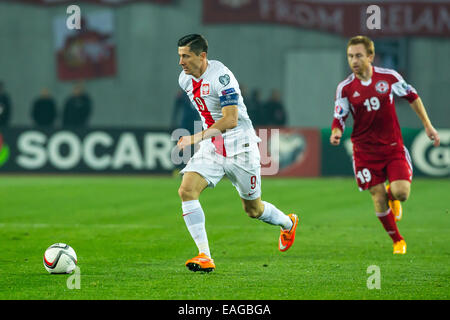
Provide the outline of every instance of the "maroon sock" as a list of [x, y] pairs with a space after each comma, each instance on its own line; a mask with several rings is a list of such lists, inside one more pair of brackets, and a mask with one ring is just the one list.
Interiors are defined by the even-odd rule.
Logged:
[[397, 225], [395, 221], [395, 218], [390, 208], [389, 210], [384, 213], [378, 213], [376, 214], [378, 218], [382, 224], [384, 228], [394, 242], [399, 242], [397, 241], [403, 240], [403, 238], [400, 234]]

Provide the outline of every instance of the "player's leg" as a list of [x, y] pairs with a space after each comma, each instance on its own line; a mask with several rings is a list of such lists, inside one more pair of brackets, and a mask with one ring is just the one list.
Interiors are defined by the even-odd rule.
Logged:
[[[373, 202], [376, 215], [386, 231], [393, 241], [394, 243], [394, 254], [398, 245], [404, 243], [403, 237], [400, 234], [397, 227], [394, 215], [388, 204], [388, 198], [386, 188], [384, 183], [387, 177], [385, 170], [386, 163], [377, 159], [376, 161], [371, 161], [363, 156], [365, 155], [354, 154], [354, 160], [353, 162], [355, 177], [360, 190], [369, 190]], [[404, 244], [405, 249], [406, 251], [406, 244]]]
[[264, 201], [263, 202], [259, 196], [257, 199], [249, 199], [243, 198], [241, 193], [241, 198], [244, 210], [250, 218], [254, 218], [260, 220], [269, 224], [279, 226], [285, 230], [290, 230], [292, 227], [292, 222], [288, 215], [285, 214], [271, 203]]
[[410, 182], [406, 180], [398, 180], [394, 181], [386, 186], [386, 190], [388, 198], [388, 202], [389, 206], [393, 212], [395, 217], [395, 221], [401, 221], [403, 214], [403, 209], [401, 203], [405, 201], [409, 198], [410, 190]]
[[230, 180], [236, 188], [241, 198], [244, 210], [249, 217], [257, 219], [269, 224], [281, 227], [281, 233], [286, 235], [291, 240], [289, 245], [283, 244], [280, 248], [284, 251], [288, 249], [292, 244], [295, 237], [295, 232], [298, 221], [297, 215], [287, 215], [270, 203], [261, 200], [261, 190], [260, 157], [258, 148], [256, 146], [249, 151], [238, 155], [228, 160], [225, 166], [225, 172]]
[[178, 193], [180, 197], [181, 201], [185, 202], [187, 201], [198, 200], [201, 193], [208, 185], [208, 182], [197, 172], [190, 171], [183, 174], [182, 182], [178, 190]]
[[178, 193], [182, 202], [183, 217], [190, 234], [194, 241], [198, 249], [199, 255], [187, 261], [185, 265], [192, 271], [204, 271], [209, 272], [215, 269], [214, 261], [212, 260], [205, 225], [205, 215], [199, 200], [201, 192], [208, 186], [214, 187], [224, 175], [223, 169], [215, 164], [213, 156], [207, 152], [203, 153], [199, 150], [189, 161], [185, 168], [181, 172], [183, 176], [182, 182], [179, 188]]
[[183, 217], [187, 227], [194, 241], [198, 248], [199, 254], [204, 254], [211, 257], [205, 225], [205, 215], [198, 199], [202, 191], [208, 186], [208, 182], [199, 174], [195, 172], [186, 172], [183, 177], [182, 182], [178, 191], [182, 204]]
[[394, 253], [406, 253], [406, 244], [398, 229], [393, 212], [392, 211], [388, 204], [388, 199], [384, 183], [380, 183], [368, 188], [372, 198], [376, 214], [376, 215], [386, 231], [393, 241], [394, 245]]
[[389, 194], [392, 198], [401, 202], [402, 202], [406, 201], [409, 197], [410, 193], [410, 188], [411, 184], [410, 181], [406, 180], [395, 180], [397, 181], [392, 181], [390, 184], [390, 190]]
[[404, 152], [399, 152], [392, 161], [389, 162], [386, 169], [388, 178], [390, 183], [387, 187], [387, 192], [389, 200], [389, 205], [393, 212], [397, 221], [401, 220], [403, 212], [401, 202], [406, 201], [409, 197], [413, 171], [411, 161], [407, 150], [405, 147]]
[[245, 211], [250, 218], [255, 218], [255, 219], [259, 218], [262, 214], [264, 210], [264, 205], [262, 202], [260, 197], [257, 197], [259, 198], [253, 200], [249, 200], [241, 198], [244, 211]]
[[228, 159], [225, 166], [225, 173], [237, 190], [242, 200], [244, 210], [249, 217], [258, 219], [267, 223], [280, 226], [284, 229], [290, 229], [292, 225], [291, 219], [276, 207], [269, 203], [261, 200], [261, 180], [259, 156], [259, 151], [256, 146], [253, 150], [237, 155], [232, 159]]
[[241, 194], [241, 198], [244, 210], [250, 218], [254, 218], [269, 224], [279, 226], [281, 228], [279, 240], [279, 250], [284, 252], [288, 250], [292, 245], [295, 239], [295, 234], [298, 223], [298, 217], [294, 214], [287, 215], [272, 204], [266, 201], [262, 201], [260, 197], [256, 199], [246, 199], [246, 195], [241, 193], [238, 188], [239, 193]]
[[194, 241], [198, 249], [199, 254], [195, 257], [186, 261], [185, 265], [192, 271], [200, 271], [209, 272], [215, 269], [214, 261], [212, 260], [205, 226], [205, 215], [198, 199], [202, 191], [208, 186], [208, 182], [199, 174], [195, 172], [185, 172], [181, 185], [178, 191], [182, 202], [183, 217], [190, 234]]

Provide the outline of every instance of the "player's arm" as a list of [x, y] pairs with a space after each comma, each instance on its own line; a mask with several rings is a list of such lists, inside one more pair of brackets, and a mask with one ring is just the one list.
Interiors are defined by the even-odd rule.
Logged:
[[230, 105], [222, 108], [222, 113], [223, 117], [215, 122], [212, 126], [205, 130], [199, 132], [191, 136], [187, 136], [181, 137], [177, 144], [180, 149], [182, 149], [192, 144], [196, 144], [204, 140], [220, 135], [229, 129], [236, 127], [238, 123], [238, 105]]
[[335, 146], [339, 145], [345, 128], [345, 122], [349, 114], [349, 103], [347, 98], [340, 97], [336, 99], [335, 104], [334, 116], [331, 128], [332, 129], [330, 137], [330, 143]]
[[429, 119], [425, 108], [421, 99], [414, 88], [405, 81], [400, 75], [396, 73], [396, 82], [392, 84], [392, 91], [398, 96], [407, 100], [412, 108], [416, 113], [422, 122], [426, 133], [429, 138], [434, 141], [434, 146], [440, 146], [440, 139], [438, 133], [432, 125]]
[[206, 139], [220, 135], [228, 130], [233, 128], [237, 126], [238, 122], [238, 105], [233, 105], [231, 106], [227, 106], [222, 108], [222, 113], [223, 117], [214, 123], [212, 126], [205, 130], [194, 135], [194, 143], [196, 143]]
[[414, 101], [410, 102], [410, 104], [411, 108], [415, 111], [419, 118], [422, 122], [426, 133], [428, 137], [432, 140], [435, 147], [439, 146], [440, 144], [440, 139], [439, 135], [437, 131], [432, 125], [425, 108], [423, 103], [420, 97], [417, 97]]

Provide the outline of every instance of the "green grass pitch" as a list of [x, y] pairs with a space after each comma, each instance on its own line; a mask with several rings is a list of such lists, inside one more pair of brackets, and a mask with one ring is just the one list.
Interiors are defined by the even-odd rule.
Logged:
[[[404, 215], [398, 226], [408, 245], [408, 253], [403, 256], [392, 255], [392, 242], [375, 215], [368, 192], [359, 192], [352, 178], [291, 179], [263, 178], [263, 199], [274, 204], [286, 213], [295, 212], [301, 217], [295, 243], [288, 252], [280, 253], [277, 246], [279, 228], [248, 218], [243, 211], [237, 192], [228, 180], [224, 180], [214, 189], [207, 189], [200, 198], [206, 217], [206, 225], [212, 254], [216, 264], [216, 271], [206, 274], [190, 272], [183, 263], [198, 253], [184, 223], [177, 191], [181, 179], [169, 177], [128, 177], [0, 176], [0, 299], [166, 299], [173, 300], [258, 299], [281, 300], [322, 299], [450, 299], [450, 244], [449, 199], [450, 181], [446, 179], [417, 179], [413, 181], [410, 199], [403, 205]], [[77, 251], [80, 271], [80, 289], [68, 289], [66, 282], [70, 275], [49, 275], [43, 267], [42, 256], [47, 246], [57, 242], [67, 242]], [[380, 268], [381, 289], [368, 289], [367, 280], [373, 274], [366, 271], [372, 264]]]

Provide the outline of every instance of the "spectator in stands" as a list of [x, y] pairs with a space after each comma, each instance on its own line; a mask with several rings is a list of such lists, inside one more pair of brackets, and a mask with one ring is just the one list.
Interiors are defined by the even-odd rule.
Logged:
[[267, 125], [272, 126], [285, 126], [287, 123], [287, 117], [285, 109], [281, 101], [281, 96], [279, 90], [275, 89], [272, 91], [268, 101], [264, 105], [263, 109], [266, 116], [268, 120]]
[[254, 89], [251, 94], [250, 96], [247, 100], [243, 100], [247, 108], [247, 112], [251, 120], [254, 127], [260, 127], [265, 125], [267, 121], [265, 120], [265, 116], [262, 111], [261, 91], [258, 89]]
[[73, 93], [66, 101], [64, 105], [63, 116], [63, 127], [86, 127], [90, 118], [92, 110], [92, 104], [91, 99], [87, 93], [84, 90], [82, 83], [79, 83], [74, 86]]
[[240, 84], [240, 87], [241, 95], [244, 101], [244, 103], [245, 105], [249, 98], [249, 93], [247, 85], [243, 84]]
[[0, 81], [0, 127], [5, 127], [9, 125], [10, 118], [11, 112], [11, 101], [9, 95], [4, 91], [4, 87], [3, 82]]
[[49, 127], [53, 126], [55, 124], [56, 116], [56, 106], [55, 101], [46, 87], [41, 91], [41, 95], [34, 101], [32, 108], [32, 117], [34, 124], [38, 126]]

